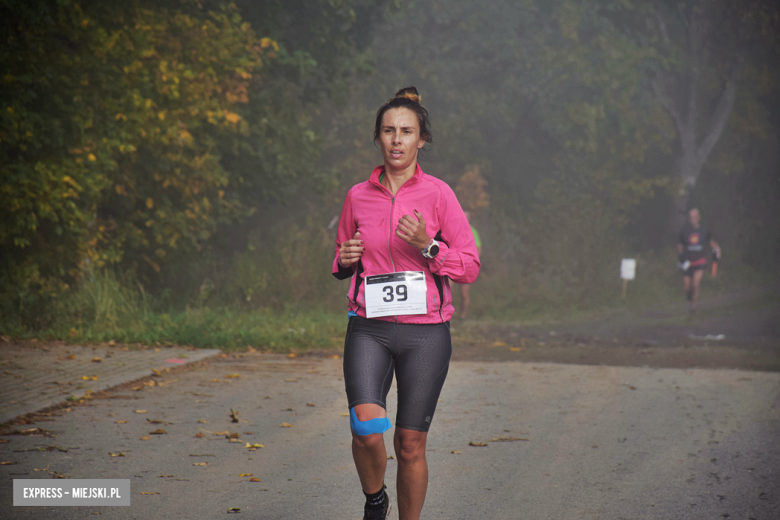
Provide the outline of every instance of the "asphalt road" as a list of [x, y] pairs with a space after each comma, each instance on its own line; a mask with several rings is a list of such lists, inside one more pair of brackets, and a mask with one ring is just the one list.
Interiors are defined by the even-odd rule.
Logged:
[[[780, 518], [780, 373], [730, 370], [619, 367], [517, 362], [453, 361], [429, 438], [430, 484], [423, 519], [624, 520], [633, 519], [737, 519], [774, 520]], [[247, 354], [215, 360], [205, 366], [156, 378], [163, 386], [128, 385], [32, 426], [50, 431], [54, 437], [10, 435], [0, 447], [1, 458], [19, 463], [0, 466], [0, 507], [4, 518], [77, 519], [92, 517], [127, 519], [197, 519], [224, 518], [229, 508], [240, 508], [236, 518], [269, 519], [361, 519], [362, 496], [350, 455], [350, 438], [340, 359]], [[131, 507], [13, 507], [11, 491], [13, 478], [50, 478], [61, 474], [68, 478], [131, 478]], [[387, 480], [391, 497], [395, 498], [395, 462], [390, 460]], [[240, 434], [240, 442], [230, 442], [224, 432]], [[230, 408], [239, 412], [239, 423], [230, 422]], [[389, 411], [392, 419], [395, 406], [392, 390]], [[252, 451], [246, 443], [264, 445]], [[167, 434], [149, 434], [162, 427]]]

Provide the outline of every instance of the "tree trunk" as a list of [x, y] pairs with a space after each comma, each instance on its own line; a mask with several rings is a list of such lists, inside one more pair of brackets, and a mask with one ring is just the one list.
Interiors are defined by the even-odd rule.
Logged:
[[[699, 177], [704, 164], [724, 130], [733, 107], [736, 95], [736, 78], [739, 72], [735, 67], [726, 81], [719, 96], [716, 107], [710, 119], [711, 125], [701, 143], [699, 143], [696, 134], [696, 124], [697, 116], [694, 104], [689, 106], [682, 115], [677, 110], [674, 104], [669, 97], [664, 95], [658, 90], [656, 92], [662, 105], [672, 118], [677, 129], [681, 151], [673, 175], [673, 186], [677, 191], [673, 197], [673, 206], [669, 221], [669, 232], [672, 237], [676, 235], [686, 216], [688, 200], [691, 192]], [[694, 84], [691, 88], [697, 88]]]
[[[677, 74], [666, 72], [659, 72], [652, 82], [652, 87], [659, 103], [674, 122], [680, 144], [680, 156], [677, 161], [673, 175], [673, 188], [678, 191], [673, 195], [673, 206], [668, 225], [671, 236], [675, 236], [685, 219], [689, 196], [699, 177], [703, 166], [725, 128], [733, 107], [736, 95], [736, 82], [742, 71], [742, 60], [736, 57], [726, 75], [714, 111], [708, 114], [700, 114], [698, 99], [699, 91], [700, 67], [704, 60], [705, 52], [703, 42], [705, 25], [702, 19], [705, 8], [697, 2], [698, 9], [691, 9], [688, 14], [687, 27], [687, 69]], [[700, 116], [709, 121], [709, 126], [700, 142], [697, 135], [697, 121], [701, 120]], [[659, 26], [665, 42], [670, 44], [663, 20], [657, 15]]]

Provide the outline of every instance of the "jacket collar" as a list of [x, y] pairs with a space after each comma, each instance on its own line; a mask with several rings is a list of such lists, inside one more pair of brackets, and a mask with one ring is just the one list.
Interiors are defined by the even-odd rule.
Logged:
[[[379, 187], [384, 188], [384, 186], [379, 182], [379, 178], [381, 174], [385, 171], [384, 165], [380, 165], [375, 167], [370, 175], [369, 182]], [[418, 163], [416, 166], [416, 170], [414, 175], [403, 185], [405, 186], [410, 183], [414, 183], [421, 179], [425, 174]]]

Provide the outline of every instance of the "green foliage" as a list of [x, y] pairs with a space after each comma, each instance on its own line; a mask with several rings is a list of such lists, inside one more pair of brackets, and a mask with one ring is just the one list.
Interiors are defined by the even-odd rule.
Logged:
[[77, 290], [71, 291], [51, 303], [51, 320], [34, 333], [5, 315], [0, 323], [0, 329], [5, 334], [23, 338], [53, 339], [91, 343], [106, 342], [112, 340], [125, 343], [150, 345], [163, 344], [188, 345], [205, 348], [242, 349], [251, 346], [258, 349], [284, 351], [301, 349], [338, 347], [343, 340], [345, 325], [345, 313], [324, 313], [320, 311], [296, 312], [253, 311], [225, 306], [214, 308], [204, 305], [198, 308], [192, 307], [176, 312], [160, 310], [160, 303], [145, 292], [142, 286], [127, 275], [117, 276], [111, 270], [87, 275]]
[[7, 37], [1, 57], [4, 72], [0, 82], [4, 103], [0, 115], [0, 252], [0, 274], [8, 283], [6, 296], [21, 301], [19, 294], [36, 293], [45, 298], [79, 280], [85, 266], [119, 265], [150, 277], [180, 257], [197, 253], [221, 223], [235, 222], [251, 214], [257, 204], [284, 192], [300, 174], [307, 173], [317, 142], [293, 96], [284, 94], [289, 85], [264, 79], [263, 73], [278, 57], [280, 47], [272, 38], [259, 38], [234, 7], [222, 3], [207, 11], [186, 0], [168, 2], [168, 7], [142, 1], [114, 4], [65, 0], [44, 2], [39, 13], [22, 2], [3, 3], [2, 26]]

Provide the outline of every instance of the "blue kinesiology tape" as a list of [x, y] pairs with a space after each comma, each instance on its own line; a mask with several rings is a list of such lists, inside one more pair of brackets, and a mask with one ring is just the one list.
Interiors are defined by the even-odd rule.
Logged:
[[353, 407], [350, 411], [350, 422], [353, 432], [360, 436], [364, 436], [376, 433], [383, 433], [392, 427], [388, 417], [381, 418], [377, 418], [366, 421], [359, 421]]

